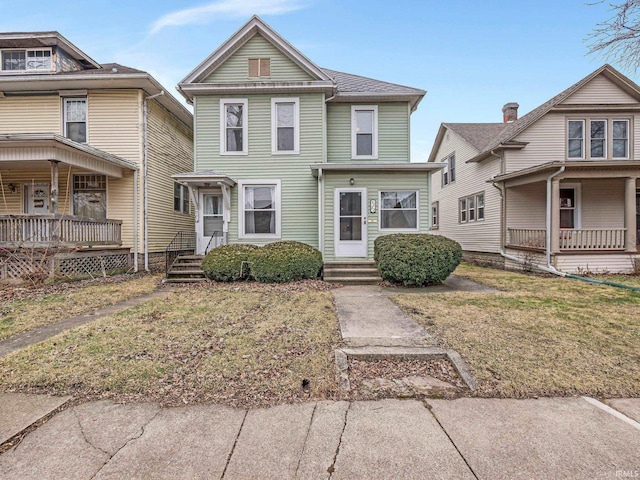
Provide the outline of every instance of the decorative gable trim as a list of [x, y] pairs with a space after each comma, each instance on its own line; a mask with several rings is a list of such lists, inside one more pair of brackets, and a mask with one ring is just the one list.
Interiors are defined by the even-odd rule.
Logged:
[[255, 14], [251, 19], [190, 73], [179, 84], [179, 90], [186, 84], [199, 83], [209, 76], [223, 63], [241, 47], [257, 34], [262, 36], [307, 73], [317, 80], [334, 82], [327, 74], [270, 27]]

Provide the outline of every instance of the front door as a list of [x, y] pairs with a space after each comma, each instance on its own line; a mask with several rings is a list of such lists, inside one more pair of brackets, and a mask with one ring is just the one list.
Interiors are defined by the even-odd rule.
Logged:
[[335, 257], [362, 257], [366, 258], [368, 253], [367, 236], [366, 201], [367, 193], [366, 188], [354, 188], [350, 189], [335, 189], [335, 210], [334, 214], [335, 226]]
[[32, 183], [28, 184], [25, 184], [25, 213], [30, 214], [48, 214], [49, 212], [50, 184], [46, 183]]
[[203, 254], [208, 253], [211, 249], [221, 245], [223, 241], [223, 198], [221, 193], [201, 193], [200, 203], [202, 206], [201, 210], [202, 214], [201, 225], [199, 229], [198, 242], [198, 253]]

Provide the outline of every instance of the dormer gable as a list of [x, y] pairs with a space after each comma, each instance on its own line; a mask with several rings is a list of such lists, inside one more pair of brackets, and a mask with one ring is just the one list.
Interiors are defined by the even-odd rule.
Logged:
[[639, 93], [629, 89], [624, 89], [622, 84], [607, 77], [604, 72], [589, 81], [563, 101], [559, 105], [592, 104], [637, 104], [640, 99]]

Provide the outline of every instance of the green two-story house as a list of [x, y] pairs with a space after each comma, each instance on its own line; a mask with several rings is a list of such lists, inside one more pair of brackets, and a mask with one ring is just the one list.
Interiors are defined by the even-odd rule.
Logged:
[[279, 240], [296, 240], [318, 247], [326, 260], [369, 260], [373, 258], [373, 241], [380, 235], [399, 232], [415, 233], [428, 231], [433, 220], [430, 205], [431, 173], [442, 166], [431, 163], [410, 163], [410, 117], [426, 92], [422, 90], [320, 68], [255, 15], [187, 76], [179, 85], [179, 90], [194, 107], [195, 119], [194, 172], [174, 175], [174, 179], [187, 187], [196, 210], [197, 249], [201, 254], [221, 243], [250, 243], [260, 245]]

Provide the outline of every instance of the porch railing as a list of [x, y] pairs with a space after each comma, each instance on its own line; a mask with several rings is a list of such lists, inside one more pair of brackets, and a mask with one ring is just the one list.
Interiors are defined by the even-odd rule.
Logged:
[[560, 250], [625, 250], [625, 228], [617, 229], [560, 229], [560, 241], [559, 246]]
[[196, 233], [192, 231], [178, 231], [165, 250], [165, 276], [176, 258], [181, 254], [195, 254], [196, 248]]
[[[559, 229], [559, 251], [592, 251], [625, 250], [625, 228], [618, 228], [616, 229]], [[529, 248], [539, 250], [544, 250], [546, 245], [546, 229], [514, 229], [508, 228], [507, 245], [511, 247], [520, 248]]]
[[109, 219], [101, 220], [96, 220], [66, 215], [42, 214], [44, 215], [25, 214], [23, 215], [0, 215], [0, 243], [20, 246], [81, 245], [85, 246], [100, 245], [122, 245], [121, 229], [122, 221]]

